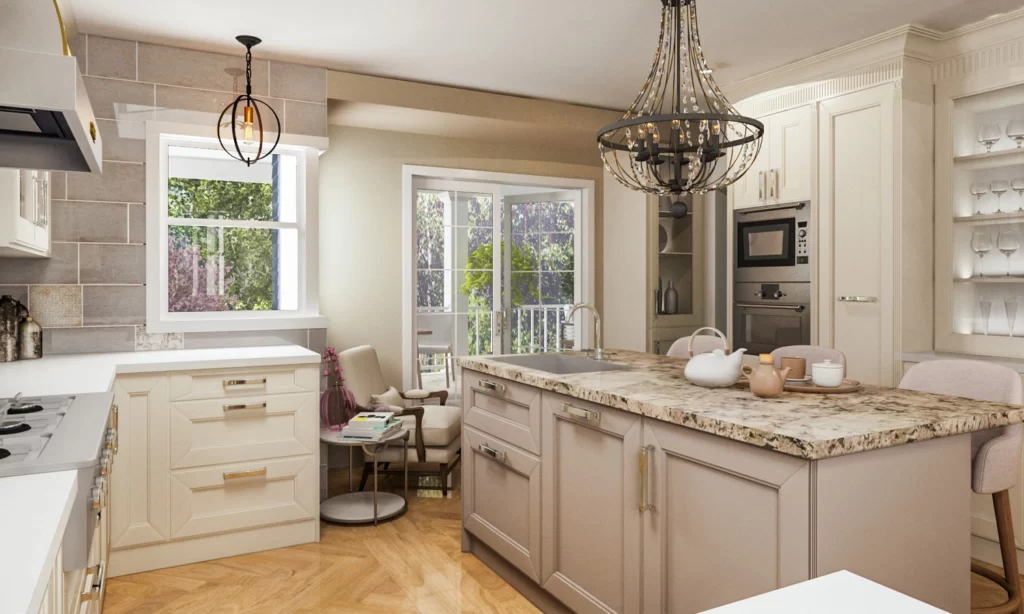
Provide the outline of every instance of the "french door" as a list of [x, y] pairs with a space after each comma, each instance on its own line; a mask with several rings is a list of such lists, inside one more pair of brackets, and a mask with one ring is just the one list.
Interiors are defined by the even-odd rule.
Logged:
[[429, 381], [454, 388], [454, 356], [527, 353], [579, 347], [578, 328], [566, 326], [566, 310], [583, 296], [581, 275], [580, 216], [580, 190], [559, 191], [484, 183], [418, 178], [412, 182], [415, 202], [415, 327], [417, 372], [429, 373]]

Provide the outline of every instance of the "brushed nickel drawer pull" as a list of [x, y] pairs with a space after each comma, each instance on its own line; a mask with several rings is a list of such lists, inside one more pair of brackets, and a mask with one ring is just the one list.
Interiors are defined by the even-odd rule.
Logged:
[[649, 502], [651, 488], [649, 484], [652, 466], [650, 455], [653, 446], [646, 446], [641, 449], [639, 463], [640, 461], [641, 498], [640, 511], [655, 511], [655, 505]]
[[235, 472], [227, 472], [223, 473], [223, 478], [225, 481], [239, 479], [254, 477], [266, 477], [268, 468], [264, 467], [259, 469]]
[[601, 414], [600, 412], [577, 407], [569, 404], [562, 404], [561, 411], [566, 415], [582, 419], [596, 424], [600, 422]]
[[115, 434], [113, 449], [113, 453], [116, 454], [119, 448], [119, 434], [118, 430], [119, 420], [119, 408], [117, 404], [112, 405], [111, 425]]
[[877, 298], [869, 296], [839, 296], [838, 301], [843, 302], [847, 302], [870, 303], [877, 302]]
[[261, 403], [243, 404], [227, 404], [222, 407], [225, 412], [232, 411], [240, 410], [244, 410], [267, 409], [267, 404], [265, 401]]
[[239, 379], [223, 380], [223, 386], [226, 387], [253, 385], [266, 385], [267, 381], [266, 376], [261, 378], [243, 379]]
[[488, 456], [498, 461], [498, 462], [505, 463], [507, 460], [507, 454], [499, 451], [492, 448], [486, 444], [481, 444], [478, 446], [478, 450]]
[[479, 380], [479, 385], [483, 388], [491, 390], [500, 393], [504, 393], [505, 389], [505, 385], [485, 380]]

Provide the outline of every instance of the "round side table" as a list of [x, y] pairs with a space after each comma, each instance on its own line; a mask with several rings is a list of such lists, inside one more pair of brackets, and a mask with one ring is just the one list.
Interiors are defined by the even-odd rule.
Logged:
[[[320, 504], [320, 513], [323, 520], [340, 524], [372, 524], [377, 525], [379, 521], [392, 519], [401, 515], [407, 510], [408, 488], [408, 463], [402, 463], [405, 469], [404, 482], [404, 496], [387, 492], [378, 492], [378, 477], [376, 456], [389, 446], [401, 443], [407, 459], [410, 434], [409, 429], [403, 429], [388, 438], [374, 442], [342, 439], [340, 431], [320, 429], [320, 442], [330, 446], [340, 446], [349, 448], [349, 492], [328, 498]], [[373, 466], [373, 492], [354, 491], [353, 461], [353, 448], [361, 448]]]

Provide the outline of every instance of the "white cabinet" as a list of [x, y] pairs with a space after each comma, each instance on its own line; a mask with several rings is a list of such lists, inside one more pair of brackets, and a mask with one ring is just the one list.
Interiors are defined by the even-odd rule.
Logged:
[[781, 203], [810, 200], [812, 193], [812, 182], [814, 174], [814, 105], [808, 105], [777, 113], [761, 118], [765, 126], [765, 132], [759, 155], [743, 177], [730, 188], [734, 209], [739, 209]]
[[50, 171], [45, 171], [10, 169], [0, 169], [0, 256], [18, 256], [31, 257], [48, 256], [50, 249]]

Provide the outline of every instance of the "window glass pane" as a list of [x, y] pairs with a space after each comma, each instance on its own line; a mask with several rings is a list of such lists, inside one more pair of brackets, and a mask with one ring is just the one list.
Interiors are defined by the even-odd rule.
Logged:
[[575, 263], [574, 254], [574, 235], [569, 233], [540, 234], [541, 268], [546, 271], [573, 271]]
[[290, 154], [274, 154], [250, 166], [233, 159], [221, 150], [176, 146], [168, 146], [168, 216], [174, 218], [211, 219], [295, 222], [297, 205], [297, 157]]
[[493, 227], [492, 195], [466, 192], [457, 192], [458, 207], [457, 224], [462, 225], [478, 227], [482, 226]]
[[446, 307], [445, 298], [445, 280], [448, 272], [441, 270], [428, 270], [420, 269], [417, 273], [417, 306], [420, 308], [427, 308], [442, 309]]
[[571, 272], [549, 273], [545, 272], [541, 274], [541, 281], [542, 303], [546, 305], [572, 305], [574, 294], [574, 274]]
[[168, 312], [252, 311], [295, 310], [298, 304], [298, 235], [295, 229], [251, 229], [215, 227], [168, 226]]

